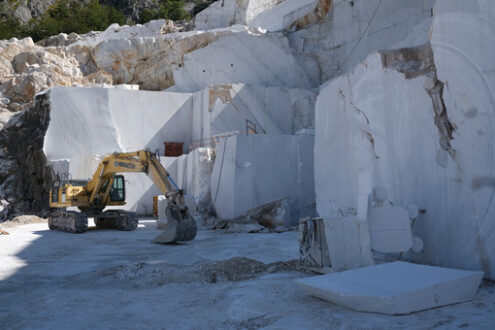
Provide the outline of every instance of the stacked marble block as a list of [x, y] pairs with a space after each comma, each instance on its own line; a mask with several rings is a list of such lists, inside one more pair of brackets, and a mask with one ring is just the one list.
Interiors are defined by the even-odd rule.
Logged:
[[[331, 267], [333, 271], [340, 271], [373, 265], [374, 263], [373, 252], [386, 253], [404, 253], [413, 248], [416, 252], [420, 252], [422, 248], [422, 242], [420, 238], [412, 236], [412, 221], [418, 217], [418, 208], [411, 204], [407, 208], [390, 206], [391, 202], [387, 200], [388, 194], [384, 187], [372, 189], [371, 180], [371, 174], [368, 170], [359, 173], [359, 184], [357, 210], [350, 208], [338, 211], [344, 215], [312, 220], [301, 220], [305, 221], [319, 221], [323, 224], [326, 246], [329, 258], [313, 266]], [[325, 248], [324, 243], [320, 244], [321, 248]], [[320, 251], [314, 251], [317, 255]]]
[[[403, 253], [411, 249], [418, 253], [423, 249], [423, 243], [420, 238], [412, 236], [411, 223], [418, 215], [418, 207], [409, 204], [406, 208], [387, 205], [391, 203], [387, 199], [387, 191], [383, 188], [374, 189], [372, 194], [362, 194], [371, 191], [369, 172], [361, 172], [359, 179], [358, 215], [336, 218], [316, 219], [323, 223], [324, 237], [314, 246], [320, 249], [327, 247], [328, 251], [313, 251], [317, 260], [327, 261], [331, 269], [329, 274], [297, 280], [296, 282], [311, 295], [354, 310], [368, 312], [396, 315], [406, 314], [437, 307], [473, 300], [484, 274], [478, 271], [468, 271], [427, 266], [399, 261], [374, 265], [373, 253]], [[375, 206], [367, 210], [372, 196]]]
[[[359, 175], [357, 211], [350, 207], [346, 212], [357, 215], [311, 220], [321, 224], [315, 226], [315, 241], [312, 260], [317, 260], [323, 262], [319, 266], [331, 266], [330, 274], [295, 281], [312, 295], [345, 307], [360, 311], [397, 315], [409, 313], [471, 300], [475, 295], [484, 273], [427, 266], [403, 262], [382, 263], [375, 265], [374, 253], [394, 254], [406, 252], [411, 249], [418, 253], [423, 249], [423, 243], [421, 239], [412, 235], [412, 223], [419, 215], [418, 207], [411, 204], [405, 207], [391, 206], [386, 189], [381, 187], [372, 189], [370, 171], [362, 171]], [[318, 235], [318, 226], [324, 231], [324, 235]]]

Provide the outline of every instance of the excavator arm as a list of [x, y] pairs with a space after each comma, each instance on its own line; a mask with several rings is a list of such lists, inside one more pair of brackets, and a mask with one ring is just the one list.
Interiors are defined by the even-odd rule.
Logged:
[[141, 151], [125, 153], [116, 153], [106, 156], [100, 163], [97, 169], [86, 186], [86, 190], [90, 197], [89, 204], [94, 205], [97, 209], [109, 202], [109, 198], [110, 188], [112, 185], [115, 174], [120, 173], [146, 173], [165, 196], [174, 196], [178, 195], [177, 198], [181, 198], [182, 194], [166, 170], [161, 164], [155, 154], [149, 151], [141, 150]]

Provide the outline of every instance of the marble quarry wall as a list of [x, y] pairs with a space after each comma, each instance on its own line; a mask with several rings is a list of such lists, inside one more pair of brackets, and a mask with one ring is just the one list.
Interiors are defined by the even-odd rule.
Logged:
[[[50, 122], [44, 141], [44, 151], [55, 172], [69, 172], [73, 179], [89, 179], [103, 156], [116, 151], [133, 151], [142, 149], [157, 150], [163, 155], [164, 141], [184, 143], [184, 155], [179, 157], [162, 157], [162, 163], [172, 175], [178, 186], [195, 199], [197, 205], [201, 208], [208, 208], [211, 202], [210, 178], [215, 160], [215, 149], [223, 138], [210, 139], [230, 133], [245, 135], [248, 120], [259, 134], [292, 134], [314, 126], [314, 105], [317, 93], [307, 90], [243, 85], [245, 84], [213, 86], [196, 93], [156, 92], [133, 90], [128, 86], [109, 88], [56, 87], [50, 91]], [[128, 189], [126, 209], [145, 214], [152, 213], [152, 197], [161, 194], [149, 178], [142, 174], [125, 174]], [[311, 154], [305, 154], [305, 166], [312, 171], [312, 144], [304, 147]], [[249, 203], [251, 208], [276, 200], [278, 196], [272, 195], [274, 199], [264, 198]], [[315, 194], [311, 193], [307, 204], [313, 204]], [[304, 136], [305, 141], [313, 140], [313, 136]], [[265, 164], [266, 170], [277, 171]], [[287, 135], [288, 142], [293, 137]], [[312, 183], [312, 173], [308, 180]], [[229, 149], [225, 155], [231, 155]], [[221, 205], [217, 209], [222, 213]]]
[[290, 207], [289, 225], [295, 225], [300, 217], [315, 216], [314, 203], [313, 147], [313, 137], [302, 135], [267, 135], [255, 134], [233, 136], [223, 141], [217, 149], [216, 159], [211, 178], [211, 186], [212, 202], [219, 217], [223, 219], [232, 219], [244, 215], [248, 211], [258, 206], [282, 199], [288, 199]]
[[495, 233], [493, 191], [494, 162], [492, 129], [495, 120], [493, 87], [495, 83], [494, 64], [491, 57], [495, 27], [491, 19], [495, 13], [495, 5], [488, 1], [436, 1], [431, 32], [431, 45], [373, 53], [350, 72], [322, 86], [316, 105], [315, 178], [317, 208], [320, 216], [331, 217], [343, 212], [352, 213], [357, 209], [358, 179], [360, 172], [371, 171], [373, 187], [385, 187], [395, 205], [416, 204], [421, 211], [414, 228], [415, 234], [424, 240], [424, 255], [411, 256], [423, 262], [452, 267], [484, 270], [487, 277], [495, 276], [495, 260], [493, 240]]
[[329, 7], [331, 0], [241, 0], [222, 0], [214, 3], [202, 12], [198, 13], [194, 19], [194, 28], [198, 30], [205, 30], [226, 27], [237, 24], [245, 25], [251, 27], [260, 27], [269, 31], [280, 31], [292, 27], [299, 19], [304, 18], [324, 4]]
[[70, 159], [70, 171], [74, 179], [85, 179], [91, 176], [98, 161], [93, 159], [96, 154], [101, 156], [118, 151], [130, 151], [142, 149], [163, 150], [163, 141], [183, 141], [187, 147], [192, 141], [192, 103], [190, 94], [180, 93], [165, 93], [112, 88], [97, 88], [57, 87], [50, 92], [51, 110], [50, 115], [51, 119], [47, 133], [45, 137], [44, 152], [49, 160]]
[[[173, 90], [192, 92], [200, 90], [216, 84], [231, 84], [242, 83], [270, 87], [284, 87], [310, 89], [317, 86], [313, 80], [298, 63], [291, 52], [287, 37], [280, 33], [272, 33], [268, 34], [257, 30], [245, 32], [240, 32], [222, 37], [204, 47], [184, 55], [184, 65], [173, 72], [174, 85]], [[220, 49], [223, 56], [217, 56]]]
[[290, 46], [299, 63], [310, 76], [319, 78], [318, 84], [322, 84], [329, 79], [337, 77], [351, 70], [365, 59], [371, 52], [382, 49], [418, 46], [429, 41], [428, 35], [432, 22], [434, 0], [413, 0], [407, 1], [385, 0], [332, 0], [331, 9], [321, 22], [295, 32], [289, 35]]

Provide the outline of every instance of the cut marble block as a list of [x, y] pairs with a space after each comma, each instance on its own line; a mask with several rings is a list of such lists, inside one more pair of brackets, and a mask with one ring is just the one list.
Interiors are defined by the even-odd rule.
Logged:
[[306, 289], [311, 295], [354, 310], [395, 315], [400, 314], [406, 314], [432, 308], [468, 301], [473, 299], [483, 276], [483, 272], [466, 271], [421, 265], [402, 262], [393, 262], [359, 269], [296, 280], [296, 282]]
[[399, 207], [378, 207], [370, 210], [368, 219], [370, 231], [371, 247], [374, 251], [385, 253], [405, 252], [413, 246], [411, 225], [410, 223], [408, 211], [406, 209]]
[[346, 217], [342, 218], [336, 218], [324, 219], [325, 235], [326, 236], [332, 269], [337, 271], [369, 266], [374, 264], [373, 258], [371, 252], [370, 241], [367, 221], [356, 217]]

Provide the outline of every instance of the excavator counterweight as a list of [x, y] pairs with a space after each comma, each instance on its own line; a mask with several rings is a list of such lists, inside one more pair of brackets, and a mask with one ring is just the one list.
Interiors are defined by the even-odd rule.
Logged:
[[[137, 213], [116, 209], [103, 210], [109, 206], [120, 206], [125, 205], [125, 181], [123, 176], [117, 173], [146, 173], [166, 197], [168, 202], [167, 211], [168, 222], [163, 232], [152, 241], [156, 243], [170, 243], [193, 240], [197, 232], [197, 226], [184, 202], [183, 192], [176, 185], [157, 157], [150, 151], [141, 150], [136, 152], [124, 153], [114, 153], [103, 158], [89, 182], [74, 181], [57, 177], [50, 192], [50, 207], [55, 209], [49, 218], [49, 229], [75, 233], [84, 233], [87, 229], [88, 218], [93, 217], [97, 228], [114, 228], [125, 231], [136, 230], [138, 223]], [[77, 207], [81, 212], [67, 211], [66, 207]]]

